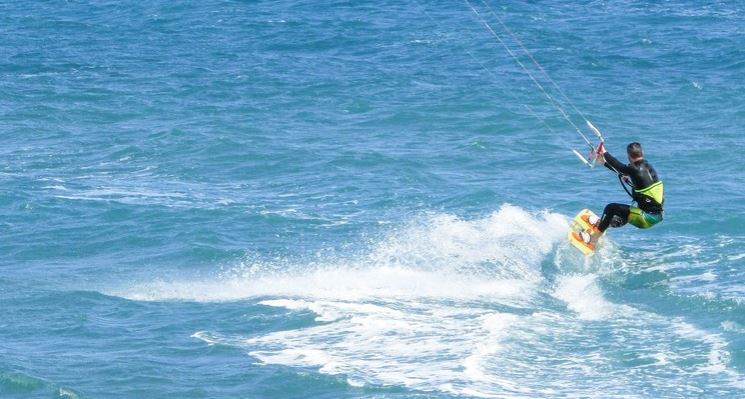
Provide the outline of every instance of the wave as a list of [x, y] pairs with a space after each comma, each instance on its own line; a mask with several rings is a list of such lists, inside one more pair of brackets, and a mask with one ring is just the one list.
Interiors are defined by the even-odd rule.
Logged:
[[59, 386], [53, 383], [26, 374], [14, 372], [0, 372], [0, 396], [11, 398], [15, 397], [24, 398], [31, 396], [39, 396], [42, 394], [46, 397], [65, 399], [78, 399], [83, 397], [80, 394], [69, 388]]
[[569, 218], [550, 211], [532, 212], [507, 204], [486, 218], [466, 220], [448, 214], [432, 214], [390, 231], [361, 255], [304, 262], [247, 262], [225, 269], [213, 279], [150, 282], [128, 286], [111, 293], [133, 300], [162, 301], [232, 302], [251, 301], [251, 307], [281, 309], [289, 319], [315, 314], [315, 322], [298, 324], [289, 329], [245, 335], [199, 330], [192, 336], [210, 345], [220, 344], [239, 348], [261, 363], [314, 369], [323, 374], [344, 376], [351, 386], [400, 386], [419, 391], [485, 397], [590, 396], [617, 397], [653, 396], [676, 397], [695, 396], [704, 388], [737, 394], [742, 376], [730, 367], [727, 340], [720, 334], [702, 330], [682, 318], [666, 316], [607, 299], [604, 287], [609, 270], [628, 267], [609, 239], [601, 250], [603, 256], [587, 259], [565, 243]]
[[504, 298], [529, 295], [533, 286], [542, 282], [541, 265], [556, 245], [564, 239], [567, 227], [567, 217], [546, 211], [533, 214], [512, 205], [505, 205], [486, 218], [471, 221], [445, 214], [433, 214], [391, 232], [362, 255], [300, 262], [283, 260], [265, 261], [247, 261], [225, 269], [213, 279], [159, 280], [109, 290], [109, 294], [135, 300], [179, 300], [205, 302], [240, 300], [268, 296], [286, 296], [350, 300], [365, 298], [429, 298], [452, 299]]

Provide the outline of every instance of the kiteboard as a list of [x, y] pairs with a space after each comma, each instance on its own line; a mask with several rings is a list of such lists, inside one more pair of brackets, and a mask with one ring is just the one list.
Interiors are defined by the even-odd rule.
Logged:
[[[574, 218], [571, 223], [568, 233], [568, 239], [571, 244], [582, 252], [586, 256], [590, 256], [594, 254], [599, 240], [603, 234], [599, 231], [595, 224], [599, 218], [590, 209], [582, 209]], [[583, 241], [582, 234], [583, 232], [588, 234], [591, 238], [589, 242]]]

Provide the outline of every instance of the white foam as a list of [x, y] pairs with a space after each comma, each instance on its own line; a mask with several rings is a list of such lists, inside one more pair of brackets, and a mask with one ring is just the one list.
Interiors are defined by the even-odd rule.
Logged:
[[312, 311], [318, 315], [315, 320], [321, 322], [326, 322], [339, 320], [345, 314], [352, 312], [360, 312], [384, 314], [390, 317], [394, 317], [401, 313], [381, 306], [370, 304], [366, 304], [318, 301], [292, 300], [288, 299], [278, 299], [276, 300], [267, 300], [259, 302], [261, 304], [274, 307], [281, 307], [292, 310], [305, 309]]
[[[316, 320], [291, 329], [243, 337], [204, 331], [192, 335], [208, 344], [236, 345], [261, 363], [318, 369], [321, 373], [341, 375], [353, 386], [377, 385], [409, 387], [424, 392], [436, 391], [478, 397], [554, 397], [558, 392], [568, 397], [633, 397], [642, 384], [667, 384], [656, 375], [686, 375], [692, 372], [730, 376], [734, 382], [737, 373], [727, 369], [726, 340], [686, 324], [605, 299], [600, 283], [604, 264], [586, 263], [572, 268], [575, 274], [559, 275], [550, 284], [541, 272], [542, 263], [565, 238], [568, 218], [547, 212], [535, 215], [509, 205], [483, 219], [469, 220], [438, 213], [391, 231], [364, 253], [346, 258], [317, 256], [310, 261], [250, 261], [225, 269], [220, 275], [207, 279], [166, 280], [123, 286], [113, 293], [136, 300], [236, 301], [253, 299], [262, 305], [286, 310], [288, 318], [313, 312]], [[606, 373], [626, 354], [629, 365], [622, 375]], [[575, 379], [599, 380], [599, 391], [588, 391], [587, 384], [572, 384]], [[674, 379], [665, 389], [676, 389], [683, 379]], [[566, 306], [555, 306], [559, 298]]]
[[330, 310], [344, 316], [329, 324], [321, 324], [299, 330], [281, 331], [246, 339], [242, 345], [264, 349], [250, 351], [251, 355], [266, 363], [281, 364], [302, 367], [317, 367], [321, 373], [344, 374], [357, 385], [375, 384], [407, 386], [418, 389], [431, 390], [439, 385], [438, 381], [446, 381], [487, 379], [481, 368], [484, 360], [498, 351], [500, 338], [505, 337], [510, 325], [518, 316], [479, 309], [408, 303], [405, 311], [393, 307], [401, 307], [401, 302], [389, 306], [326, 301], [272, 300], [263, 303], [274, 306], [283, 306], [292, 310], [305, 307], [324, 313]]
[[489, 299], [513, 299], [528, 298], [534, 294], [536, 282], [516, 279], [494, 280], [484, 280], [474, 276], [419, 271], [395, 267], [386, 267], [362, 270], [347, 270], [331, 267], [304, 274], [270, 276], [254, 278], [243, 278], [217, 279], [213, 281], [173, 281], [161, 280], [138, 284], [132, 287], [110, 290], [109, 294], [140, 301], [170, 301], [223, 302], [270, 296], [306, 297], [345, 300], [358, 300], [376, 298], [396, 298], [400, 299], [425, 298], [468, 300]]
[[476, 347], [473, 353], [463, 361], [464, 371], [464, 375], [473, 380], [486, 381], [492, 378], [484, 369], [487, 357], [492, 356], [501, 349], [500, 340], [505, 336], [511, 324], [517, 320], [517, 316], [509, 314], [491, 313], [481, 317], [482, 321], [482, 329], [486, 331], [485, 338]]
[[721, 328], [725, 331], [739, 333], [745, 333], [745, 326], [742, 325], [734, 321], [725, 321], [721, 323]]
[[[335, 313], [341, 316], [334, 321], [294, 330], [273, 332], [241, 341], [239, 346], [249, 348], [250, 354], [265, 363], [299, 367], [314, 367], [323, 373], [344, 375], [357, 386], [370, 384], [403, 386], [425, 391], [439, 391], [477, 397], [548, 397], [560, 392], [579, 397], [610, 392], [609, 396], [631, 396], [638, 381], [658, 381], [644, 370], [650, 368], [684, 374], [690, 371], [689, 359], [708, 358], [710, 363], [696, 368], [702, 373], [720, 373], [717, 367], [723, 363], [718, 339], [691, 326], [670, 321], [656, 315], [627, 308], [608, 320], [609, 325], [599, 330], [587, 329], [584, 321], [563, 312], [543, 311], [532, 314], [504, 313], [467, 304], [392, 302], [388, 304], [376, 304], [282, 299], [263, 301], [265, 305], [285, 307], [289, 310], [314, 309], [321, 314]], [[619, 345], [627, 353], [636, 355], [628, 369], [628, 378], [605, 375], [609, 365], [618, 361]], [[597, 378], [608, 391], [591, 392], [584, 390], [574, 391], [573, 378]], [[681, 352], [677, 347], [690, 348], [688, 339], [713, 345], [710, 353], [687, 349]], [[596, 348], [590, 351], [577, 350], [577, 345]]]
[[539, 263], [566, 232], [566, 220], [563, 216], [545, 212], [536, 216], [510, 205], [505, 205], [498, 211], [486, 218], [472, 221], [463, 220], [452, 215], [442, 214], [433, 215], [422, 222], [414, 223], [382, 240], [374, 249], [367, 259], [373, 264], [411, 267], [427, 270], [469, 272], [502, 277], [512, 277], [523, 278], [537, 275]]
[[214, 337], [209, 333], [205, 331], [199, 331], [192, 334], [191, 337], [199, 339], [211, 346], [220, 343], [220, 339]]
[[[393, 300], [375, 303], [283, 298], [260, 301], [264, 305], [284, 308], [289, 311], [310, 310], [318, 314], [324, 322], [300, 328], [237, 339], [202, 332], [193, 334], [208, 343], [218, 342], [243, 348], [262, 363], [314, 368], [323, 373], [344, 376], [353, 386], [376, 385], [397, 385], [424, 391], [437, 391], [477, 397], [551, 397], [560, 392], [568, 397], [607, 396], [632, 397], [639, 384], [665, 384], [656, 375], [718, 374], [727, 379], [732, 386], [737, 386], [739, 374], [726, 368], [727, 355], [724, 341], [718, 335], [705, 332], [681, 320], [670, 319], [622, 305], [609, 305], [614, 313], [604, 313], [605, 323], [589, 323], [564, 311], [544, 310], [530, 314], [497, 312], [487, 303], [483, 308], [473, 304], [444, 301], [422, 302]], [[607, 375], [608, 367], [616, 367], [620, 356], [628, 356], [629, 363], [623, 375]], [[598, 391], [588, 391], [586, 384], [572, 384], [576, 378], [598, 380]], [[665, 389], [677, 389], [682, 381], [674, 378]], [[579, 285], [587, 287], [597, 283], [591, 278]]]
[[709, 333], [699, 329], [689, 323], [682, 321], [675, 322], [675, 329], [680, 336], [689, 339], [703, 342], [709, 345], [710, 349], [707, 357], [709, 362], [704, 366], [700, 368], [700, 372], [711, 373], [716, 373], [729, 372], [725, 365], [728, 363], [730, 355], [726, 348], [728, 343], [719, 334]]
[[334, 362], [328, 354], [321, 350], [307, 348], [309, 349], [288, 349], [272, 352], [253, 351], [248, 353], [252, 356], [262, 359], [265, 363], [282, 364], [290, 364], [301, 367], [319, 367], [320, 371], [332, 374], [337, 374], [336, 370], [333, 366]]
[[556, 288], [554, 293], [556, 297], [566, 302], [569, 309], [577, 313], [578, 317], [587, 320], [597, 320], [605, 318], [613, 313], [615, 306], [604, 299], [602, 292], [597, 283], [597, 276], [593, 274], [586, 275], [577, 275], [559, 276], [557, 283]]
[[364, 298], [442, 298], [469, 300], [487, 298], [530, 298], [541, 279], [540, 263], [558, 241], [563, 240], [567, 223], [563, 216], [546, 212], [534, 215], [512, 205], [506, 205], [487, 218], [469, 221], [450, 215], [438, 214], [395, 231], [372, 247], [370, 252], [349, 260], [336, 258], [305, 263], [281, 261], [275, 264], [263, 262], [250, 262], [230, 268], [214, 279], [156, 280], [113, 289], [107, 293], [135, 300], [229, 301], [268, 296], [287, 296], [352, 300]]
[[81, 397], [75, 392], [70, 389], [64, 388], [59, 388], [58, 391], [58, 395], [56, 395], [60, 398], [64, 398], [77, 399]]

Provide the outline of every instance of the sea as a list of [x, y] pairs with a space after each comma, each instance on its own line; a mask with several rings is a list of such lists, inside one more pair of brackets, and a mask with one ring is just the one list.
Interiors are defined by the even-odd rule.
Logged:
[[[384, 0], [56, 1], [0, 1], [0, 398], [378, 398], [743, 398], [745, 390], [745, 3], [737, 1]], [[624, 162], [626, 144], [639, 141], [666, 186], [665, 221], [645, 231], [629, 225], [607, 231], [595, 256], [585, 257], [566, 240], [571, 218], [585, 207], [600, 213], [608, 202], [631, 203], [612, 170], [584, 165], [572, 150], [584, 156], [599, 140], [586, 122], [598, 127], [609, 151]]]

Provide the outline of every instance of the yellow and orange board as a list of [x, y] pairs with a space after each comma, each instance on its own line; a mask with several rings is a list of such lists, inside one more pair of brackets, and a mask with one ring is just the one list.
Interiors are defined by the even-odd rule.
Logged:
[[[589, 223], [588, 220], [595, 219], [598, 217], [590, 210], [588, 209], [582, 209], [574, 218], [571, 223], [568, 235], [569, 242], [575, 247], [579, 249], [586, 257], [594, 254], [600, 237], [602, 236], [596, 226]], [[591, 235], [592, 239], [589, 244], [582, 240], [579, 234], [581, 232], [586, 232]]]

